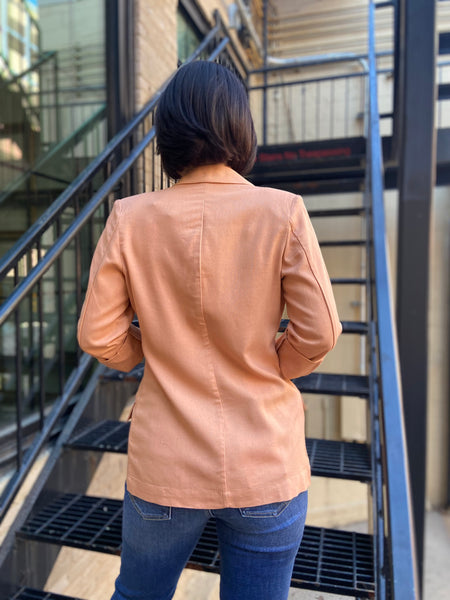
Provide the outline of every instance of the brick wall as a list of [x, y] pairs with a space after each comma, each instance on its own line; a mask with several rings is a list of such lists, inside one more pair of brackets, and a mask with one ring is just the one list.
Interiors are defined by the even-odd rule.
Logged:
[[177, 67], [177, 0], [136, 0], [135, 46], [136, 58], [136, 105], [139, 109], [144, 105]]

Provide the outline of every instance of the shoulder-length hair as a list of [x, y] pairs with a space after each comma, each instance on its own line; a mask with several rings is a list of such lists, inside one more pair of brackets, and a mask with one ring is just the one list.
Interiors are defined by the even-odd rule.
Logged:
[[219, 64], [200, 60], [181, 67], [176, 73], [160, 97], [156, 112], [155, 121], [157, 149], [161, 156], [163, 167], [167, 174], [174, 179], [180, 178], [183, 172], [197, 166], [224, 163], [239, 173], [244, 174], [250, 171], [255, 161], [257, 144], [255, 131], [245, 88], [237, 76], [227, 68]]

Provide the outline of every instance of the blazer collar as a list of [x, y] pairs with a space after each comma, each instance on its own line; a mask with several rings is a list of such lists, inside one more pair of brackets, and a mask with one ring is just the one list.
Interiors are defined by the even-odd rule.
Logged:
[[253, 186], [250, 182], [229, 167], [223, 164], [216, 164], [212, 165], [204, 165], [197, 167], [190, 171], [179, 180], [176, 185], [190, 184], [195, 183], [219, 183], [248, 185]]

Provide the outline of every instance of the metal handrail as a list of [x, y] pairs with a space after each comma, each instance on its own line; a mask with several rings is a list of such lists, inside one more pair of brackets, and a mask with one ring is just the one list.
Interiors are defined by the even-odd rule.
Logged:
[[[66, 138], [54, 146], [39, 159], [32, 168], [28, 170], [8, 185], [2, 194], [0, 194], [0, 205], [5, 202], [8, 198], [24, 184], [27, 179], [34, 175], [41, 175], [37, 172], [48, 164], [52, 160], [72, 147], [79, 143], [80, 139], [92, 129], [99, 122], [106, 117], [106, 105], [102, 105], [100, 109], [93, 114], [86, 122]], [[6, 253], [1, 260], [0, 265], [9, 262], [9, 253]], [[2, 271], [0, 266], [0, 280], [2, 277]], [[20, 239], [18, 243], [20, 246]]]
[[[71, 202], [73, 197], [81, 191], [86, 185], [99, 171], [103, 166], [116, 152], [123, 142], [133, 134], [155, 107], [163, 90], [169, 81], [166, 81], [150, 100], [126, 126], [111, 139], [103, 150], [74, 180], [4, 256], [0, 261], [0, 281], [15, 266], [33, 244], [41, 237], [44, 232], [57, 218]], [[220, 22], [210, 31], [199, 46], [186, 62], [191, 62], [203, 52], [221, 29]]]
[[369, 146], [370, 189], [372, 200], [373, 250], [376, 286], [377, 332], [380, 377], [379, 384], [382, 396], [384, 439], [387, 485], [387, 499], [390, 543], [391, 579], [390, 583], [392, 597], [396, 600], [413, 600], [418, 598], [417, 570], [413, 537], [413, 522], [410, 493], [408, 463], [402, 405], [402, 399], [395, 325], [391, 297], [383, 195], [383, 166], [378, 107], [375, 47], [375, 8], [373, 0], [370, 1], [369, 12]]
[[53, 58], [57, 55], [56, 51], [47, 51], [42, 55], [40, 59], [31, 65], [24, 71], [14, 76], [10, 79], [5, 81], [6, 84], [11, 84], [15, 82], [31, 72], [35, 70]]
[[0, 523], [14, 499], [24, 480], [44, 446], [50, 437], [55, 426], [67, 409], [72, 398], [85, 378], [94, 362], [94, 359], [85, 353], [80, 360], [78, 367], [72, 372], [65, 387], [64, 392], [60, 398], [53, 407], [52, 410], [46, 419], [44, 427], [33, 442], [21, 467], [8, 483], [1, 497], [0, 512]]
[[[322, 56], [312, 56], [310, 61], [291, 62], [280, 65], [270, 65], [261, 67], [250, 72], [251, 75], [289, 70], [299, 68], [344, 62], [364, 61], [367, 60], [368, 54], [343, 53], [340, 55], [336, 55], [328, 57]], [[388, 56], [392, 56], [392, 51], [389, 50], [376, 53], [378, 57]]]
[[[161, 93], [167, 84], [170, 78], [158, 91], [144, 108], [109, 143], [103, 151], [76, 179], [57, 199], [12, 249], [1, 263], [0, 273], [3, 276], [13, 268], [17, 274], [17, 263], [34, 244], [38, 243], [46, 229], [58, 219], [64, 209], [69, 206], [80, 190], [84, 189], [111, 157], [120, 156], [119, 150], [124, 141], [129, 143], [131, 136], [140, 137], [139, 142], [131, 145], [131, 150], [127, 155], [114, 169], [67, 228], [47, 251], [34, 267], [16, 286], [10, 295], [0, 307], [0, 326], [14, 313], [17, 327], [18, 309], [21, 302], [27, 299], [34, 286], [39, 286], [45, 273], [56, 263], [61, 268], [60, 258], [65, 248], [72, 242], [76, 240], [81, 231], [91, 220], [97, 210], [104, 205], [110, 194], [131, 170], [135, 164], [155, 138], [155, 128], [151, 127], [149, 131], [139, 134], [139, 127], [156, 106]], [[87, 355], [82, 355], [81, 359], [66, 383], [61, 386], [60, 398], [45, 423], [43, 429], [25, 456], [16, 473], [1, 496], [0, 521], [13, 500], [25, 477], [61, 415], [66, 409], [70, 400], [91, 365], [91, 358]], [[219, 20], [217, 25], [213, 28], [187, 62], [190, 62], [200, 55], [217, 36], [221, 34], [208, 58], [212, 60], [231, 43], [229, 37], [223, 34], [224, 30]], [[19, 396], [16, 402], [17, 411], [18, 453], [21, 454], [20, 445], [21, 401]], [[62, 324], [59, 323], [59, 338], [63, 336]], [[60, 312], [62, 309], [62, 297], [59, 293]], [[20, 351], [15, 351], [20, 362]]]
[[112, 191], [123, 176], [133, 165], [155, 136], [154, 126], [135, 147], [127, 158], [119, 165], [86, 205], [77, 217], [46, 253], [45, 255], [23, 280], [16, 287], [7, 299], [0, 307], [0, 326], [5, 322], [14, 310], [41, 278], [55, 262], [64, 250], [72, 241], [96, 211], [108, 195]]

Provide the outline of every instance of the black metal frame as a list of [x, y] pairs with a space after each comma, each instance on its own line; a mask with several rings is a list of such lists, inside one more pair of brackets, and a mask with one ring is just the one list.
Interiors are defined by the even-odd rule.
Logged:
[[[404, 427], [401, 386], [398, 367], [397, 345], [391, 299], [383, 199], [383, 185], [384, 177], [377, 94], [377, 69], [376, 58], [387, 53], [375, 53], [374, 15], [376, 4], [371, 1], [369, 23], [370, 45], [368, 55], [346, 58], [339, 58], [339, 62], [358, 58], [369, 59], [369, 73], [351, 74], [352, 77], [368, 77], [368, 87], [369, 109], [367, 117], [366, 207], [369, 214], [368, 222], [367, 251], [372, 269], [368, 279], [368, 304], [371, 308], [369, 335], [370, 413], [373, 482], [372, 487], [374, 550], [374, 561], [376, 572], [376, 597], [410, 600], [419, 597], [416, 556], [415, 552], [407, 454]], [[309, 82], [313, 83], [327, 78], [313, 78], [306, 80], [269, 85], [266, 80], [262, 85], [250, 87], [250, 91], [254, 91]], [[289, 65], [279, 68], [265, 66], [250, 73], [266, 73], [292, 69], [296, 66]], [[288, 166], [284, 164], [280, 178], [285, 179]], [[382, 2], [377, 8], [383, 8], [394, 4]], [[298, 174], [292, 173], [292, 181], [296, 178]], [[268, 136], [264, 127], [263, 135]], [[263, 112], [266, 103], [263, 99]]]
[[[402, 403], [402, 397], [395, 329], [390, 286], [383, 195], [383, 165], [377, 93], [375, 46], [375, 3], [371, 0], [369, 8], [370, 13], [369, 28], [369, 111], [368, 182], [372, 212], [371, 277], [376, 283], [375, 289], [372, 288], [372, 311], [371, 319], [376, 325], [376, 338], [372, 340], [371, 366], [374, 389], [374, 402], [372, 406], [373, 435], [382, 442], [383, 456], [374, 456], [374, 467], [377, 471], [374, 494], [378, 499], [378, 510], [383, 508], [382, 482], [386, 491], [386, 515], [388, 519], [389, 553], [387, 557], [390, 567], [387, 581], [381, 582], [386, 574], [379, 572], [380, 585], [385, 590], [388, 582], [392, 598], [410, 600], [419, 597], [416, 556], [415, 552], [407, 454]], [[377, 551], [379, 555], [384, 553], [382, 538], [385, 529], [379, 521], [375, 530], [378, 538]], [[382, 479], [381, 466], [384, 462], [386, 468], [385, 477]]]
[[397, 149], [399, 169], [398, 185], [399, 201], [397, 260], [397, 295], [396, 312], [408, 452], [411, 466], [410, 474], [412, 489], [415, 534], [420, 584], [422, 588], [424, 544], [427, 437], [428, 305], [430, 246], [430, 220], [432, 199], [436, 173], [436, 133], [434, 117], [436, 102], [436, 3], [428, 0], [398, 0], [399, 33], [398, 46], [398, 68], [399, 84], [397, 110], [399, 120]]
[[108, 138], [110, 139], [121, 130], [132, 118], [135, 113], [135, 79], [134, 16], [134, 0], [105, 0], [106, 28], [106, 79], [108, 110]]
[[[414, 550], [412, 536], [408, 473], [395, 336], [391, 306], [385, 236], [381, 143], [377, 103], [374, 37], [374, 2], [370, 3], [370, 76], [369, 148], [367, 208], [372, 207], [367, 250], [374, 266], [369, 278], [363, 282], [368, 284], [371, 309], [369, 368], [371, 385], [370, 391], [372, 467], [374, 477], [372, 487], [376, 598], [392, 597], [396, 600], [412, 600], [418, 597]], [[62, 257], [65, 250], [74, 242], [75, 265], [76, 315], [81, 307], [82, 274], [79, 233], [87, 231], [90, 243], [94, 244], [93, 219], [100, 208], [102, 220], [108, 215], [110, 201], [119, 195], [131, 169], [142, 166], [143, 185], [146, 189], [145, 168], [146, 152], [151, 151], [153, 171], [149, 184], [152, 189], [165, 186], [168, 182], [157, 168], [154, 145], [153, 111], [159, 98], [160, 91], [120, 133], [115, 136], [96, 160], [73, 183], [35, 225], [0, 263], [0, 277], [13, 269], [16, 275], [16, 286], [9, 298], [0, 308], [0, 326], [13, 315], [18, 327], [20, 319], [19, 310], [22, 302], [29, 302], [33, 290], [38, 289], [38, 300], [42, 309], [41, 283], [46, 272], [58, 262], [57, 283], [60, 291], [57, 305], [60, 363], [64, 364], [65, 357], [62, 352], [64, 336], [63, 323], [64, 304], [61, 300], [62, 280]], [[42, 431], [1, 501], [1, 516], [5, 513], [24, 477], [70, 401], [91, 366], [91, 359], [81, 355], [77, 367], [67, 381], [60, 380], [60, 398]], [[193, 60], [205, 50], [209, 50], [209, 59], [214, 60], [221, 52], [240, 56], [217, 15], [217, 24], [189, 60]], [[19, 278], [18, 262], [28, 256], [31, 249], [38, 251], [39, 261], [25, 278]], [[55, 244], [42, 257], [41, 238], [55, 222], [59, 233]], [[75, 218], [63, 232], [61, 218], [68, 207], [75, 211]], [[19, 394], [17, 402], [17, 446], [22, 446], [20, 412], [22, 399]], [[17, 326], [17, 381], [20, 388], [21, 341]], [[38, 360], [42, 362], [43, 332], [39, 336]], [[242, 60], [239, 66], [246, 77], [245, 64]], [[41, 383], [40, 394], [45, 394], [45, 382]], [[94, 184], [99, 175], [102, 180]]]

